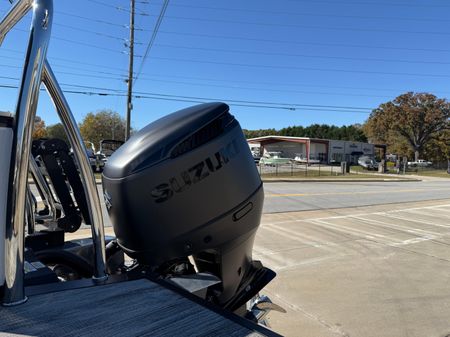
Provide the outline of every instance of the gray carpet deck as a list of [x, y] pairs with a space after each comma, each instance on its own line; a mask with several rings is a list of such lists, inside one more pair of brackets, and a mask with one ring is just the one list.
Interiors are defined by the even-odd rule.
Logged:
[[146, 280], [137, 280], [87, 288], [64, 291], [40, 295], [31, 296], [25, 304], [10, 308], [0, 307], [0, 335], [53, 336], [201, 336], [255, 336], [263, 336], [258, 332], [243, 326], [184, 297], [153, 282]]

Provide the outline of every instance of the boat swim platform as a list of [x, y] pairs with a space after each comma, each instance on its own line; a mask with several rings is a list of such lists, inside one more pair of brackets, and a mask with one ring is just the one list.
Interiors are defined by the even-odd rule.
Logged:
[[0, 336], [149, 336], [165, 336], [169, 337], [182, 336], [231, 336], [239, 337], [280, 336], [266, 328], [218, 308], [203, 303], [192, 295], [148, 279], [138, 279], [138, 280], [118, 282], [94, 286], [90, 280], [90, 285], [70, 289], [72, 283], [77, 281], [66, 282], [61, 289], [31, 292], [26, 303], [11, 307], [0, 307]]

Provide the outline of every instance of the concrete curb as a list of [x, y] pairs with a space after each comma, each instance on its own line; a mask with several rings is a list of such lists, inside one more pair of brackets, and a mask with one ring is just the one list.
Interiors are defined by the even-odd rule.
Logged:
[[272, 178], [266, 179], [263, 178], [262, 181], [265, 183], [289, 182], [338, 182], [342, 183], [347, 182], [419, 182], [423, 180], [419, 179], [387, 179], [389, 178], [383, 179], [374, 179], [370, 178], [366, 179], [359, 178], [353, 179], [297, 179], [293, 178], [291, 179], [287, 178], [271, 179]]

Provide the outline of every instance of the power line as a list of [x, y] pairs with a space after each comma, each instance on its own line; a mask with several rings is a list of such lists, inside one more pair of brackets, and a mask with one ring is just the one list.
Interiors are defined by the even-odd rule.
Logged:
[[[233, 83], [260, 84], [275, 86], [273, 85], [282, 86], [292, 86], [324, 88], [339, 89], [361, 90], [382, 91], [407, 91], [406, 89], [392, 88], [361, 87], [345, 86], [314, 85], [309, 83], [303, 84], [296, 82], [289, 82], [277, 83], [272, 81], [268, 82], [262, 81], [256, 81], [235, 80], [231, 81], [228, 79], [220, 79], [216, 77], [212, 78], [204, 77], [198, 77], [175, 75], [166, 75], [168, 74], [160, 75], [156, 74], [142, 73], [142, 75], [146, 75], [149, 77], [140, 77], [144, 80], [159, 81], [159, 82], [163, 81], [155, 79], [155, 77], [172, 78], [204, 81], [213, 82], [223, 82], [233, 84]], [[100, 68], [116, 70], [120, 72], [124, 71], [123, 69], [85, 62], [74, 61], [58, 57], [51, 57], [51, 60], [58, 60], [69, 63], [78, 64]], [[120, 76], [120, 80], [123, 80], [124, 73], [119, 73], [105, 72], [97, 70], [93, 72], [116, 76]], [[23, 54], [23, 52], [6, 48], [2, 48], [2, 51], [4, 51]], [[61, 67], [65, 67], [78, 70], [84, 70], [84, 69], [76, 67], [69, 67], [62, 65], [58, 65]], [[174, 81], [172, 83], [195, 84], [191, 82], [178, 82]], [[18, 59], [15, 57], [10, 57], [2, 56], [0, 57], [11, 59]], [[445, 91], [437, 91], [443, 93], [450, 93]], [[88, 74], [82, 76], [90, 76]], [[211, 84], [206, 84], [204, 85], [208, 86]], [[93, 71], [85, 70], [91, 72]]]
[[[387, 87], [382, 88], [368, 87], [339, 86], [321, 85], [317, 85], [306, 83], [290, 82], [284, 81], [283, 83], [259, 81], [255, 82], [256, 81], [235, 80], [231, 81], [227, 79], [223, 79], [203, 77], [196, 77], [176, 75], [164, 75], [152, 74], [154, 75], [147, 74], [151, 77], [175, 78], [188, 79], [217, 82], [234, 83], [259, 84], [266, 84], [272, 86], [276, 85], [279, 86], [293, 86], [322, 88], [341, 89], [359, 90], [382, 91], [395, 91], [399, 92], [410, 91], [412, 89], [387, 88]], [[446, 93], [450, 93], [450, 91], [432, 91], [435, 92]], [[148, 78], [152, 81], [153, 79]]]
[[220, 65], [236, 66], [241, 67], [258, 68], [275, 69], [298, 70], [314, 71], [325, 72], [355, 73], [370, 74], [381, 75], [404, 76], [430, 77], [443, 78], [450, 78], [450, 75], [436, 74], [407, 73], [401, 72], [388, 72], [380, 71], [358, 70], [347, 69], [325, 68], [306, 67], [292, 66], [270, 65], [260, 65], [245, 63], [241, 63], [223, 62], [203, 60], [183, 59], [164, 57], [152, 57], [155, 59], [173, 61], [179, 62], [198, 63]]
[[[68, 13], [64, 11], [57, 10], [56, 12], [55, 10], [55, 17], [59, 17], [59, 15], [67, 16], [87, 21], [99, 23], [111, 26], [123, 28], [126, 28], [125, 25], [107, 21], [95, 18], [92, 18], [84, 16], [71, 13]], [[5, 11], [0, 11], [0, 13], [4, 14], [7, 12]]]
[[[100, 47], [100, 46], [87, 43], [64, 38], [57, 36], [53, 34], [51, 39], [58, 40], [73, 44], [86, 46], [92, 48], [116, 53], [123, 54], [123, 52], [113, 49], [104, 47]], [[23, 29], [15, 28], [16, 31], [25, 32], [25, 33], [29, 33], [29, 31]], [[135, 57], [141, 57], [143, 56], [138, 55], [135, 55]]]
[[238, 24], [251, 25], [278, 27], [301, 28], [321, 30], [344, 31], [370, 32], [393, 33], [418, 34], [435, 35], [450, 35], [450, 32], [434, 31], [418, 31], [396, 30], [384, 29], [362, 28], [333, 27], [327, 27], [307, 25], [289, 24], [276, 23], [260, 22], [254, 22], [231, 20], [226, 20], [214, 18], [215, 19], [199, 18], [186, 17], [176, 16], [168, 16], [167, 19], [176, 19], [183, 20], [198, 21], [218, 23], [227, 23]]
[[76, 18], [88, 21], [95, 22], [107, 25], [123, 28], [125, 28], [125, 25], [123, 25], [115, 23], [102, 20], [83, 16], [65, 12], [63, 11], [56, 11], [55, 16], [58, 16], [59, 14]]
[[125, 40], [125, 38], [121, 38], [116, 36], [114, 36], [96, 31], [94, 31], [82, 28], [72, 26], [64, 24], [56, 23], [52, 23], [56, 26], [58, 26], [74, 30], [88, 33], [100, 36], [106, 37], [111, 39], [118, 40], [124, 42]]
[[194, 96], [186, 96], [166, 94], [156, 93], [142, 93], [149, 95], [156, 95], [164, 97], [174, 97], [192, 99], [199, 99], [211, 101], [226, 101], [236, 103], [256, 104], [275, 105], [284, 105], [294, 107], [302, 107], [325, 108], [341, 109], [350, 110], [372, 110], [372, 108], [364, 107], [341, 106], [333, 105], [308, 104], [294, 103], [286, 103], [274, 102], [260, 101], [238, 100], [233, 99], [213, 98], [209, 98]]
[[391, 20], [400, 21], [407, 21], [430, 22], [450, 22], [450, 20], [446, 19], [428, 18], [418, 18], [396, 17], [370, 16], [348, 15], [322, 14], [307, 12], [289, 12], [271, 11], [256, 9], [240, 8], [218, 7], [200, 6], [196, 5], [176, 4], [171, 5], [175, 7], [194, 8], [222, 11], [244, 12], [263, 13], [274, 15], [285, 15], [307, 17], [330, 17], [339, 18], [362, 19]]
[[[100, 1], [96, 0], [87, 0], [89, 1], [106, 7], [113, 8], [117, 10], [126, 12], [130, 13], [130, 11], [129, 9], [118, 5], [114, 5]], [[136, 15], [147, 16], [149, 16], [149, 14], [144, 12], [135, 12]]]
[[[175, 95], [147, 92], [136, 92], [133, 98], [144, 98], [159, 99], [173, 101], [186, 101], [202, 103], [206, 101], [223, 101], [228, 102], [232, 105], [239, 106], [272, 108], [276, 109], [295, 110], [301, 108], [307, 110], [317, 111], [318, 108], [321, 111], [326, 110], [330, 111], [343, 112], [368, 113], [373, 109], [365, 107], [340, 106], [334, 105], [305, 104], [295, 103], [282, 103], [278, 102], [256, 101], [230, 99], [188, 96]], [[105, 96], [126, 96], [125, 92], [121, 93], [117, 90], [112, 90], [108, 88], [90, 87], [94, 90], [115, 91], [112, 93], [90, 91], [70, 91], [64, 90], [64, 92]], [[15, 86], [7, 85], [8, 88], [18, 88]], [[62, 84], [60, 85], [71, 86], [73, 85], [60, 83]], [[0, 85], [1, 88], [6, 86]]]
[[348, 44], [342, 43], [329, 43], [313, 42], [295, 41], [281, 40], [254, 38], [238, 37], [234, 36], [218, 35], [198, 33], [177, 32], [169, 31], [160, 31], [160, 33], [167, 34], [187, 36], [203, 37], [216, 39], [220, 38], [225, 39], [261, 42], [268, 42], [272, 43], [285, 44], [325, 46], [341, 47], [358, 48], [378, 49], [389, 50], [414, 51], [437, 52], [450, 52], [450, 49], [434, 49], [420, 48], [398, 47], [387, 46], [371, 45]]
[[[339, 96], [360, 97], [383, 98], [388, 98], [392, 96], [384, 95], [372, 95], [352, 93], [332, 92], [324, 92], [295, 90], [283, 89], [247, 87], [240, 87], [223, 85], [211, 84], [199, 83], [176, 81], [166, 80], [162, 80], [146, 78], [142, 78], [143, 80], [147, 80], [155, 82], [169, 83], [185, 85], [191, 86], [212, 87], [255, 91], [279, 92], [286, 93], [292, 93], [311, 94], [320, 95]], [[85, 78], [88, 77], [92, 78], [109, 79], [116, 80], [125, 81], [125, 75], [121, 78], [105, 76], [100, 76], [88, 74], [76, 73], [64, 71], [59, 71], [57, 65], [54, 65], [55, 73], [60, 74], [76, 76]], [[90, 85], [88, 88], [92, 88]], [[87, 87], [85, 86], [79, 86], [82, 87]]]
[[[265, 88], [242, 86], [213, 84], [207, 83], [200, 83], [180, 81], [166, 80], [142, 77], [142, 80], [157, 82], [178, 84], [192, 86], [213, 87], [244, 90], [290, 93], [295, 93], [321, 95], [340, 96], [344, 95], [351, 97], [390, 98], [392, 95], [376, 95], [370, 94], [348, 93], [339, 92], [311, 91], [284, 89]], [[54, 65], [57, 74], [61, 74], [87, 78], [93, 78], [117, 80], [123, 82], [125, 81], [125, 75], [117, 74], [106, 72], [99, 72], [97, 73], [114, 75], [114, 77], [110, 76], [94, 75], [90, 73], [78, 73], [63, 71], [59, 71], [57, 67], [65, 67], [61, 65]], [[336, 87], [330, 87], [335, 89], [347, 89], [349, 88]], [[406, 90], [393, 89], [389, 91], [408, 91]], [[350, 89], [363, 89], [359, 88], [351, 87]], [[370, 88], [369, 90], [377, 90], [377, 88]], [[14, 68], [20, 68], [22, 67], [16, 66]], [[331, 86], [325, 86], [327, 89]], [[314, 86], [317, 87], [325, 87], [323, 86]], [[266, 84], [274, 84], [266, 82]], [[312, 85], [304, 85], [308, 87]], [[73, 67], [72, 67], [74, 69], [78, 69]], [[115, 77], [120, 76], [122, 77]]]
[[[339, 1], [339, 5], [358, 5], [381, 6], [399, 6], [404, 7], [433, 8], [449, 8], [450, 6], [433, 4], [433, 5], [426, 4], [426, 5], [417, 4], [413, 4], [409, 2], [400, 3], [390, 2], [380, 2], [376, 1], [372, 2], [367, 2]], [[284, 0], [290, 2], [314, 4], [337, 4], [333, 1], [319, 0], [309, 1], [311, 0]]]
[[235, 49], [208, 48], [202, 47], [183, 46], [164, 44], [160, 44], [156, 44], [156, 46], [169, 48], [194, 50], [211, 51], [223, 53], [253, 54], [260, 55], [283, 56], [296, 57], [311, 58], [318, 59], [316, 58], [330, 59], [347, 60], [368, 61], [385, 62], [400, 63], [423, 64], [450, 64], [450, 62], [432, 61], [417, 61], [405, 60], [393, 59], [371, 58], [345, 57], [336, 56], [312, 55], [289, 53], [268, 52], [260, 51], [239, 50]]
[[343, 96], [360, 97], [383, 98], [388, 98], [392, 96], [381, 95], [349, 93], [335, 92], [329, 92], [294, 90], [286, 89], [262, 88], [252, 87], [224, 85], [187, 82], [168, 80], [146, 79], [148, 80], [158, 82], [178, 84], [186, 85], [191, 86], [196, 86], [222, 88], [232, 89], [239, 90], [262, 91], [273, 92], [290, 93], [309, 94], [320, 95]]
[[[62, 62], [65, 62], [75, 64], [80, 64], [82, 65], [94, 67], [98, 69], [99, 68], [109, 69], [116, 70], [120, 72], [124, 71], [125, 70], [115, 67], [113, 67], [87, 62], [76, 61], [64, 58], [51, 56], [51, 60], [58, 60]], [[17, 50], [5, 48], [0, 49], [3, 51], [24, 55], [24, 52]], [[18, 58], [14, 57], [13, 58], [4, 56], [0, 56], [0, 57], [18, 60], [16, 59]], [[82, 70], [81, 69], [83, 68], [69, 67], [67, 68], [78, 69]], [[110, 73], [108, 74], [122, 76], [122, 74], [116, 74]], [[91, 70], [84, 69], [84, 70], [89, 71]], [[95, 72], [100, 72], [96, 70], [95, 70]], [[64, 66], [62, 64], [61, 67], [63, 67]]]
[[139, 76], [142, 71], [144, 65], [150, 51], [153, 45], [155, 40], [166, 11], [167, 8], [169, 3], [169, 0], [164, 0], [164, 2], [159, 15], [154, 29], [151, 37], [148, 44], [140, 65], [134, 80], [137, 80]]

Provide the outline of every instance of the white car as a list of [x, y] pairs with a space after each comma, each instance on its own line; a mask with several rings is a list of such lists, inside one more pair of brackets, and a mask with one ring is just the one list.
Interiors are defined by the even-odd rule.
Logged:
[[411, 162], [407, 162], [408, 166], [415, 167], [424, 167], [431, 166], [432, 164], [432, 162], [420, 159], [419, 160]]

